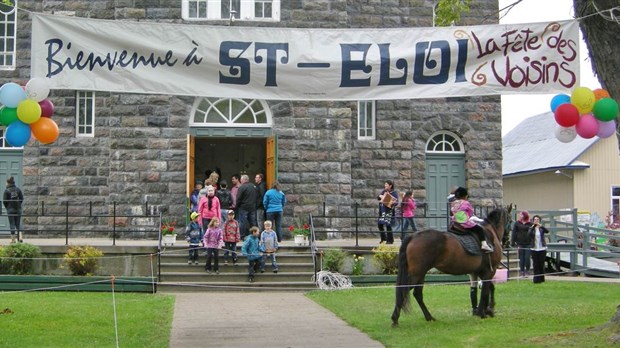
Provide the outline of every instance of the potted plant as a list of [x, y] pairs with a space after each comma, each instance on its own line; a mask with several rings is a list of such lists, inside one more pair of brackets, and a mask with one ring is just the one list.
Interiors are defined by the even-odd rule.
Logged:
[[174, 245], [177, 235], [175, 231], [176, 222], [174, 221], [162, 221], [160, 231], [161, 231], [162, 239], [162, 243], [165, 245]]
[[294, 236], [294, 243], [299, 246], [308, 244], [308, 237], [310, 234], [310, 229], [308, 224], [304, 223], [303, 225], [299, 224], [297, 226], [293, 225], [289, 225], [289, 230]]

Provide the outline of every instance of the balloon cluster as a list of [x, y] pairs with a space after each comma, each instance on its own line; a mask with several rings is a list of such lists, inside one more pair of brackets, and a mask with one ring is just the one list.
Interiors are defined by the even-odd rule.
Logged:
[[23, 87], [15, 83], [7, 83], [0, 87], [0, 102], [3, 106], [0, 107], [0, 124], [6, 127], [4, 134], [6, 142], [14, 147], [20, 147], [25, 145], [30, 139], [32, 135], [43, 144], [48, 144], [53, 142], [59, 137], [59, 129], [57, 124], [51, 118], [54, 111], [54, 106], [48, 98], [50, 90], [46, 79], [38, 78], [32, 79]]
[[592, 90], [586, 87], [577, 87], [570, 96], [563, 94], [559, 94], [553, 97], [551, 101], [551, 108], [558, 126], [555, 131], [555, 137], [560, 141], [564, 143], [568, 143], [574, 140], [577, 135], [585, 139], [589, 139], [595, 136], [602, 138], [607, 138], [614, 134], [616, 130], [616, 120], [619, 110], [618, 104], [615, 100], [611, 99], [608, 92], [603, 89], [598, 89]]

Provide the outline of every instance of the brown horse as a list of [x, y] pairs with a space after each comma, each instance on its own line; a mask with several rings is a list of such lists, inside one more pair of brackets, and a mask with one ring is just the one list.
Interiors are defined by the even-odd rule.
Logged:
[[[445, 273], [456, 275], [469, 274], [472, 281], [472, 287], [470, 291], [473, 313], [483, 318], [494, 315], [494, 285], [491, 281], [502, 258], [502, 240], [505, 230], [509, 227], [512, 204], [505, 209], [501, 208], [491, 211], [483, 223], [483, 227], [488, 235], [492, 236], [494, 251], [477, 256], [467, 253], [454, 235], [443, 231], [431, 230], [420, 231], [407, 236], [400, 247], [395, 306], [392, 316], [393, 326], [397, 326], [401, 309], [408, 313], [410, 309], [410, 301], [409, 293], [412, 288], [414, 296], [427, 321], [435, 320], [428, 310], [423, 300], [423, 286], [426, 274], [430, 269], [435, 268]], [[477, 292], [476, 283], [479, 279], [483, 282], [479, 305], [477, 303]]]

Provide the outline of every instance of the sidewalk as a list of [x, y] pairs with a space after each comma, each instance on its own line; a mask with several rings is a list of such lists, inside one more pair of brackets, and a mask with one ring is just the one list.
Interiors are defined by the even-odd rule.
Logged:
[[298, 292], [210, 292], [208, 293], [177, 293], [170, 342], [170, 348], [201, 347], [250, 347], [254, 348], [291, 347], [384, 347], [381, 343], [371, 339], [365, 334], [350, 326], [330, 312]]

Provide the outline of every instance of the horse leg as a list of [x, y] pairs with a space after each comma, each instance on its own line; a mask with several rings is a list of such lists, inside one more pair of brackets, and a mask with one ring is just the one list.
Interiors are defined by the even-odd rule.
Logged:
[[470, 297], [472, 308], [472, 314], [475, 315], [477, 314], [478, 299], [477, 296], [477, 278], [473, 275], [469, 274], [470, 280]]
[[489, 301], [488, 305], [486, 309], [486, 314], [491, 317], [494, 317], [494, 310], [495, 304], [494, 293], [495, 287], [492, 281], [490, 281], [489, 284]]
[[489, 302], [489, 283], [490, 281], [486, 279], [483, 279], [483, 283], [482, 288], [479, 305], [478, 306], [476, 315], [477, 315], [481, 318], [486, 318], [486, 308]]
[[427, 308], [423, 300], [423, 283], [419, 283], [415, 288], [413, 292], [415, 298], [425, 317], [426, 321], [435, 321], [435, 320], [430, 313]]

